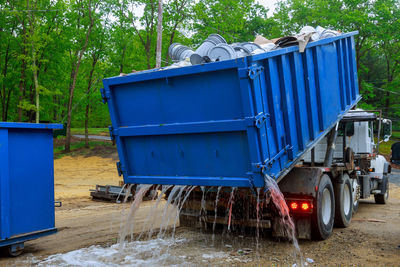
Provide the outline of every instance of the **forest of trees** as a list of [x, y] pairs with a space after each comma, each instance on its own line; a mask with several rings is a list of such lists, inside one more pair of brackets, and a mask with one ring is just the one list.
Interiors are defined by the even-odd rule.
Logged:
[[[37, 119], [44, 122], [71, 122], [72, 127], [104, 127], [110, 124], [107, 106], [102, 103], [99, 91], [103, 78], [155, 67], [158, 0], [19, 0], [8, 1], [0, 0], [0, 121], [12, 121], [33, 122]], [[356, 38], [357, 61], [360, 90], [363, 96], [362, 107], [383, 109], [385, 116], [393, 120], [395, 127], [400, 126], [400, 2], [396, 0], [289, 0], [278, 1], [274, 14], [268, 15], [268, 10], [255, 0], [164, 0], [162, 65], [170, 65], [167, 50], [170, 44], [176, 42], [195, 47], [211, 33], [219, 33], [230, 42], [252, 41], [257, 33], [269, 39], [297, 32], [305, 25], [321, 26], [346, 32], [358, 30], [359, 34]]]

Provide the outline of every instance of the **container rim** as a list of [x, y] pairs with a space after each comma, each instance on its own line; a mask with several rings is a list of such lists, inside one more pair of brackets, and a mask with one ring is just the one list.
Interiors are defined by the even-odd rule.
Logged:
[[28, 129], [49, 129], [54, 130], [59, 129], [63, 129], [63, 125], [61, 124], [51, 123], [47, 124], [41, 123], [33, 123], [15, 122], [0, 122], [0, 128], [9, 128]]

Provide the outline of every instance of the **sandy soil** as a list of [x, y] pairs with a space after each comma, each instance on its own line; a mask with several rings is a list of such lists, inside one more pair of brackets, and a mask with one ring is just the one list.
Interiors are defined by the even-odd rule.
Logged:
[[[121, 179], [116, 173], [115, 162], [115, 154], [105, 157], [89, 156], [64, 157], [55, 161], [55, 194], [56, 200], [63, 200], [63, 206], [56, 209], [56, 226], [59, 231], [56, 235], [46, 237], [25, 243], [25, 253], [16, 259], [0, 257], [0, 266], [26, 266], [31, 257], [43, 258], [56, 253], [62, 253], [93, 245], [108, 246], [116, 242], [122, 220], [129, 209], [128, 204], [117, 204], [92, 201], [89, 197], [89, 189], [94, 188], [95, 184], [118, 184]], [[400, 188], [391, 183], [390, 200], [387, 205], [374, 205], [373, 199], [362, 201], [350, 227], [343, 229], [335, 228], [332, 236], [327, 240], [318, 242], [314, 241], [300, 241], [300, 246], [305, 258], [311, 258], [314, 262], [310, 266], [335, 266], [339, 265], [352, 266], [400, 266]], [[254, 236], [226, 235], [217, 232], [212, 243], [212, 233], [204, 233], [200, 230], [178, 227], [176, 237], [190, 240], [183, 245], [175, 247], [168, 253], [179, 255], [185, 255], [185, 259], [195, 265], [206, 266], [212, 265], [217, 266], [282, 266], [292, 266], [293, 262], [293, 246], [289, 243], [273, 241], [270, 236], [260, 237], [259, 246], [257, 250]], [[154, 201], [144, 201], [141, 206], [136, 217], [136, 231], [149, 226], [146, 220], [148, 212], [153, 209]], [[153, 220], [157, 222], [161, 221], [163, 205], [160, 205]], [[216, 251], [223, 254], [207, 256]]]
[[116, 165], [116, 159], [113, 155], [110, 157], [106, 157], [92, 156], [88, 157], [84, 156], [66, 156], [55, 160], [54, 164], [55, 172], [55, 199], [63, 201], [79, 198], [89, 198], [89, 189], [94, 189], [96, 184], [104, 185], [108, 184], [117, 185], [124, 179], [118, 176]]

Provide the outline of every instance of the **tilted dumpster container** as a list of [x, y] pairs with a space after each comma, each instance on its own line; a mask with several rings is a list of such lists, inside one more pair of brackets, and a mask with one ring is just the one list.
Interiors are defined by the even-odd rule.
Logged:
[[24, 242], [32, 239], [51, 234], [56, 232], [55, 224], [54, 205], [54, 175], [53, 152], [53, 129], [62, 129], [62, 124], [41, 124], [0, 122], [0, 247], [9, 246], [9, 252], [13, 255], [17, 255], [22, 251]]
[[108, 103], [112, 124], [111, 135], [116, 141], [120, 161], [118, 168], [126, 183], [247, 187], [264, 187], [263, 171], [278, 181], [291, 169], [304, 153], [313, 147], [360, 99], [358, 88], [355, 55], [354, 36], [358, 32], [353, 32], [309, 43], [304, 53], [300, 53], [296, 46], [238, 59], [173, 69], [144, 71], [126, 76], [103, 79], [102, 99]]

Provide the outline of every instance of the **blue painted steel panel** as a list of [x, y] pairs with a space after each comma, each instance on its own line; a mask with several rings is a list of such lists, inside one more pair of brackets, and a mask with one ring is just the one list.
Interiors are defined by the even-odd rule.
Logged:
[[114, 77], [103, 80], [104, 87], [102, 94], [109, 107], [112, 124], [110, 133], [116, 142], [120, 160], [119, 169], [126, 183], [149, 184], [169, 184], [246, 187], [252, 186], [264, 187], [264, 180], [262, 170], [279, 181], [302, 155], [324, 137], [349, 109], [355, 106], [360, 99], [358, 89], [355, 59], [354, 36], [357, 31], [310, 43], [303, 54], [295, 46], [239, 59], [166, 70], [150, 70], [121, 77]]
[[53, 152], [53, 140], [52, 129], [62, 129], [62, 124], [40, 124], [18, 123], [0, 122], [0, 247], [15, 242], [20, 242], [21, 236], [37, 236], [33, 233], [44, 232], [55, 232], [54, 203], [54, 175]]

